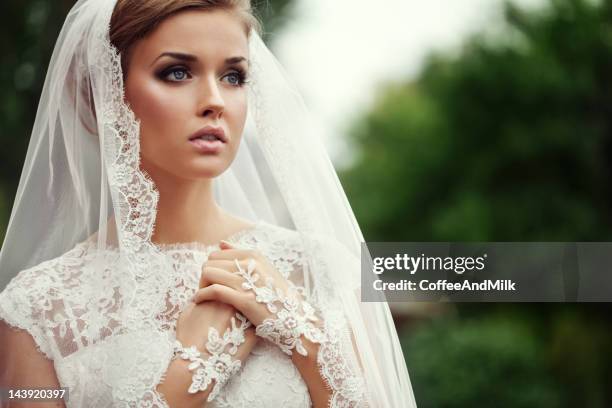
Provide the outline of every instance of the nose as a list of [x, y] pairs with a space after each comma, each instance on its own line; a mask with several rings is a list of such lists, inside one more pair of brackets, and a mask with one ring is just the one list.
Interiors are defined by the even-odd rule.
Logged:
[[217, 119], [220, 118], [224, 110], [225, 105], [220, 88], [215, 78], [212, 77], [202, 81], [202, 85], [198, 90], [200, 98], [199, 97], [198, 114], [204, 117], [208, 117]]

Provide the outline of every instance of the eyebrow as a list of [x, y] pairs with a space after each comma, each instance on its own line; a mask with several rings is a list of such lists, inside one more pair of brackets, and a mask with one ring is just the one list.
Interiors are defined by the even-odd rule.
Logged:
[[[192, 61], [197, 61], [197, 57], [195, 55], [178, 52], [164, 52], [157, 57], [151, 64], [151, 65], [160, 58], [164, 56], [169, 56], [180, 60], [194, 62]], [[226, 59], [225, 62], [226, 65], [235, 64], [244, 61], [249, 61], [244, 57], [238, 56], [236, 57], [231, 57]]]

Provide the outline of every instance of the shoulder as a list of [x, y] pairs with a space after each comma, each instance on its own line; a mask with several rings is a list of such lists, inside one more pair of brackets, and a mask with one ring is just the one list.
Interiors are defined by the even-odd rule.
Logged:
[[311, 242], [317, 242], [321, 243], [326, 242], [331, 242], [332, 239], [321, 234], [298, 231], [296, 229], [275, 224], [261, 220], [256, 223], [254, 227], [244, 232], [239, 238], [242, 240], [246, 237], [246, 241], [252, 242], [271, 243], [277, 245], [279, 245], [287, 242], [296, 243], [300, 242], [304, 244]]
[[325, 237], [314, 234], [297, 231], [291, 228], [270, 223], [263, 221], [259, 221], [256, 226], [238, 239], [239, 243], [245, 246], [257, 249], [270, 255], [277, 256], [296, 256], [304, 254], [318, 245], [322, 244], [326, 241]]
[[283, 267], [289, 268], [289, 265], [299, 265], [304, 266], [308, 263], [308, 268], [320, 277], [330, 278], [328, 273], [335, 269], [334, 278], [345, 279], [351, 279], [351, 284], [356, 286], [359, 278], [360, 264], [360, 254], [350, 250], [335, 238], [321, 233], [303, 232], [289, 228], [261, 221], [253, 231], [242, 238], [240, 243], [248, 247], [259, 250], [270, 259]]
[[349, 250], [346, 246], [333, 237], [319, 233], [297, 231], [294, 229], [270, 223], [263, 221], [259, 221], [255, 227], [243, 236], [239, 237], [239, 242], [251, 246], [268, 247], [277, 249], [281, 248], [314, 254], [318, 254], [330, 252], [337, 255], [357, 257], [360, 255]]
[[295, 270], [301, 267], [303, 263], [303, 244], [300, 233], [292, 229], [259, 220], [255, 227], [236, 237], [235, 242], [240, 247], [258, 251], [275, 264], [275, 265], [286, 278]]
[[49, 289], [57, 286], [68, 274], [80, 269], [83, 263], [87, 262], [89, 251], [89, 246], [85, 241], [77, 244], [72, 248], [61, 255], [51, 259], [41, 262], [34, 266], [28, 268], [21, 271], [9, 282], [0, 295], [16, 292], [33, 293], [45, 288]]

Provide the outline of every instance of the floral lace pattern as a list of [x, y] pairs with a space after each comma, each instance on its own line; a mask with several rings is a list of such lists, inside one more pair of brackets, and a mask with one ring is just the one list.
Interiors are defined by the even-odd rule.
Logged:
[[[215, 327], [209, 327], [208, 340], [205, 345], [208, 355], [203, 355], [195, 345], [185, 348], [179, 340], [174, 341], [174, 354], [191, 362], [187, 369], [194, 371], [192, 383], [187, 391], [192, 394], [201, 391], [205, 391], [211, 383], [215, 382], [207, 398], [208, 402], [214, 400], [227, 381], [241, 369], [241, 360], [231, 358], [237, 353], [239, 345], [245, 342], [245, 331], [251, 324], [245, 317], [236, 312], [236, 316], [231, 318], [231, 327], [227, 328], [222, 337]], [[236, 325], [236, 318], [241, 321], [240, 327]]]
[[[135, 406], [168, 407], [152, 385], [160, 382], [173, 355], [176, 324], [179, 314], [198, 288], [201, 266], [210, 252], [219, 248], [200, 244], [177, 244], [160, 248], [173, 267], [167, 272], [169, 285], [146, 292], [164, 293], [166, 308], [154, 317], [162, 329], [141, 327], [131, 330], [124, 310], [120, 306], [125, 304], [115, 286], [121, 275], [121, 260], [113, 248], [97, 254], [91, 242], [83, 242], [62, 256], [21, 272], [0, 295], [0, 317], [13, 326], [23, 328], [32, 334], [40, 350], [53, 360], [61, 385], [70, 387], [71, 401], [84, 401], [86, 405], [68, 405], [102, 407]], [[229, 380], [209, 406], [213, 408], [242, 406], [257, 407], [283, 406], [292, 407], [310, 407], [311, 403], [307, 388], [290, 357], [273, 344], [260, 340], [244, 363], [242, 369]], [[327, 300], [324, 308], [314, 295], [310, 301], [324, 323], [326, 337], [321, 342], [318, 357], [321, 372], [333, 393], [331, 407], [357, 407], [364, 402], [362, 378], [351, 364], [350, 349], [345, 349], [346, 321]], [[304, 256], [302, 240], [295, 231], [260, 222], [254, 227], [227, 240], [242, 247], [256, 249], [269, 259], [278, 271], [306, 295], [308, 291], [303, 288], [304, 270], [308, 267]], [[91, 276], [86, 265], [101, 256], [107, 265], [104, 276]], [[314, 282], [314, 294], [331, 289], [322, 282]], [[106, 295], [96, 297], [90, 298], [93, 289]]]
[[[173, 356], [176, 324], [179, 315], [197, 289], [202, 264], [214, 246], [182, 245], [163, 248], [151, 243], [159, 194], [152, 180], [140, 167], [139, 124], [130, 108], [125, 103], [120, 55], [109, 41], [108, 25], [114, 2], [93, 2], [94, 11], [83, 7], [93, 18], [89, 40], [87, 70], [94, 70], [99, 81], [93, 87], [108, 185], [115, 213], [120, 249], [98, 250], [95, 241], [82, 241], [65, 254], [20, 272], [0, 295], [0, 317], [12, 326], [28, 330], [40, 351], [53, 361], [60, 384], [71, 389], [67, 407], [169, 407], [163, 397], [156, 390]], [[260, 250], [284, 276], [300, 288], [316, 310], [326, 330], [321, 342], [318, 358], [321, 372], [332, 392], [331, 407], [360, 406], [364, 398], [361, 376], [356, 368], [345, 317], [333, 315], [340, 308], [334, 305], [333, 286], [323, 275], [314, 277], [303, 247], [303, 239], [296, 232], [271, 225], [260, 225], [233, 238], [238, 244]], [[228, 381], [210, 407], [248, 406], [252, 408], [277, 406], [310, 407], [311, 403], [306, 385], [288, 355], [274, 345], [259, 341], [239, 372]], [[265, 154], [287, 159], [282, 153], [291, 153], [292, 149], [284, 144], [280, 129], [264, 129], [265, 115], [274, 112], [261, 96], [256, 101], [255, 117], [263, 136], [262, 147]], [[282, 178], [289, 161], [273, 169], [282, 189], [294, 181]], [[305, 225], [307, 220], [315, 220], [314, 213], [295, 211], [293, 215], [299, 225]], [[286, 197], [290, 208], [300, 208], [301, 197], [290, 195]], [[255, 95], [267, 84], [254, 82], [253, 91]], [[254, 61], [255, 72], [259, 61]]]
[[[307, 302], [302, 300], [295, 285], [290, 285], [287, 294], [273, 285], [273, 279], [269, 278], [264, 286], [255, 285], [259, 278], [255, 270], [255, 261], [251, 259], [245, 271], [236, 259], [235, 263], [239, 274], [246, 281], [241, 284], [244, 289], [253, 291], [257, 302], [265, 304], [269, 312], [275, 314], [277, 318], [267, 318], [256, 327], [256, 335], [265, 338], [280, 347], [283, 352], [291, 356], [293, 348], [304, 357], [308, 354], [300, 337], [305, 336], [308, 340], [318, 343], [322, 340], [322, 333], [312, 324], [320, 319], [316, 317], [314, 308]], [[278, 307], [275, 303], [280, 303], [281, 311]]]

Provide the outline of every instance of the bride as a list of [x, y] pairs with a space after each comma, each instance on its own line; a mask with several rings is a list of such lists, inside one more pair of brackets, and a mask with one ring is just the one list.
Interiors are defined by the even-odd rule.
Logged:
[[[0, 387], [13, 391], [12, 398], [27, 405], [22, 389], [68, 389], [61, 403], [68, 407], [416, 407], [405, 363], [387, 303], [360, 301], [360, 243], [364, 240], [345, 195], [300, 96], [261, 39], [260, 28], [248, 0], [79, 0], [68, 14], [50, 62], [0, 260]], [[49, 399], [31, 406], [57, 406], [58, 401]]]

